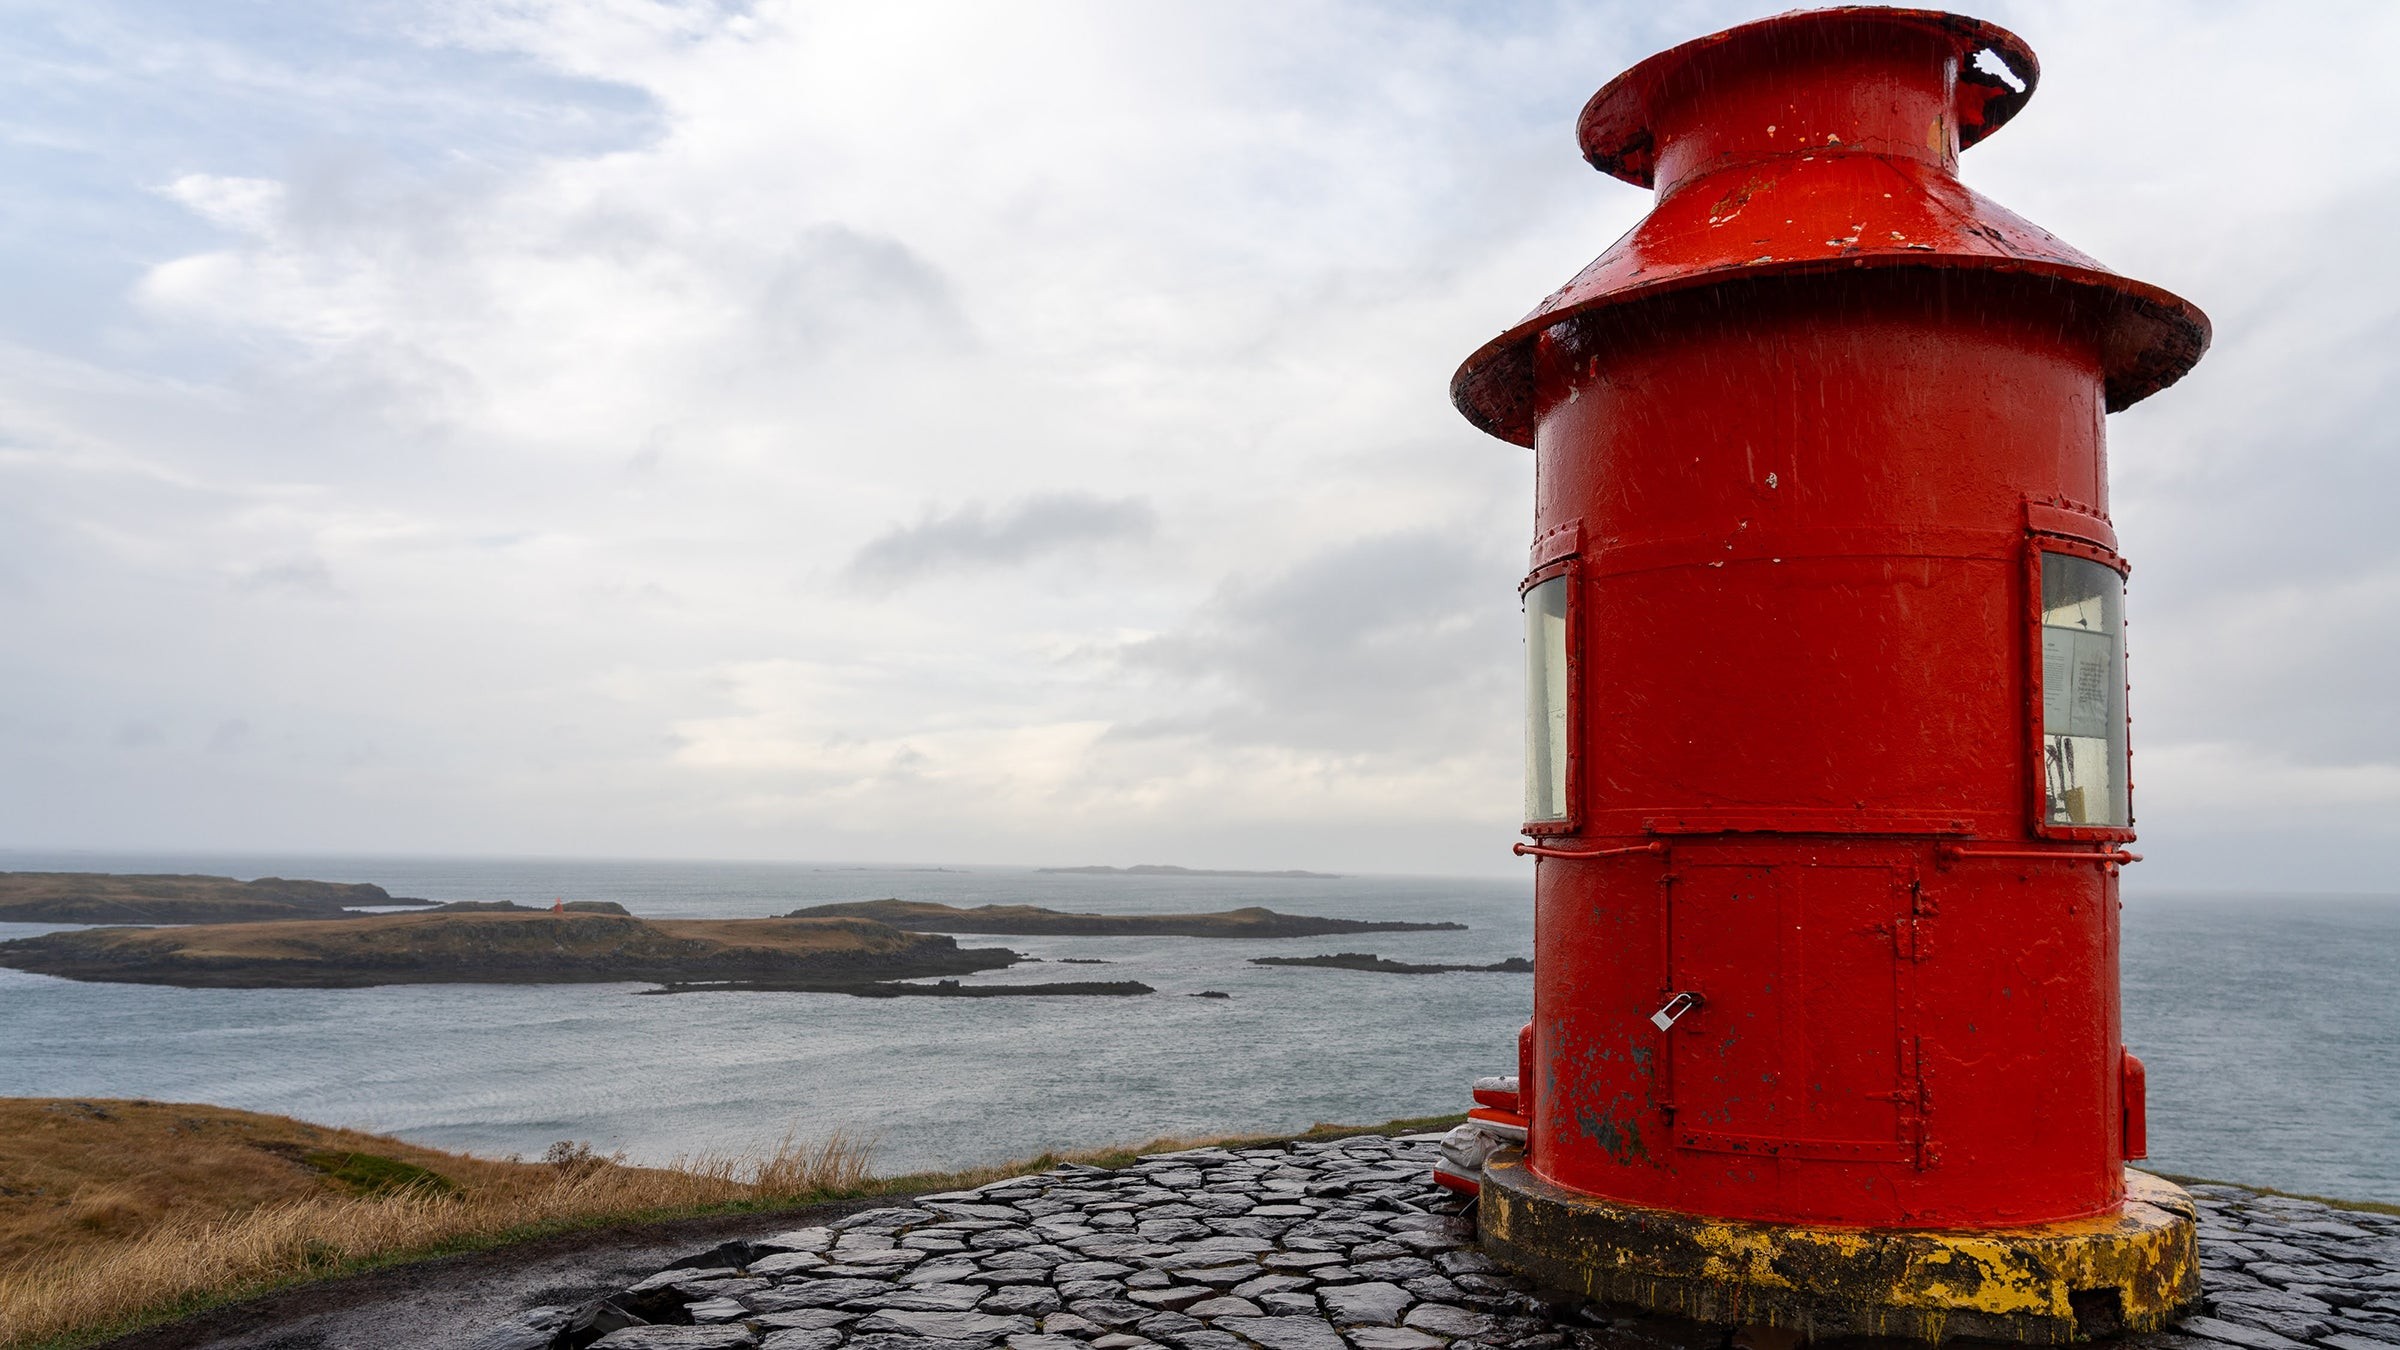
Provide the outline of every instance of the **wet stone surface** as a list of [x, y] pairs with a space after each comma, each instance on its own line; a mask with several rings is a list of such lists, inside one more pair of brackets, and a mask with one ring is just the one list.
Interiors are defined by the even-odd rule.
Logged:
[[[1436, 1136], [1370, 1137], [1241, 1150], [1205, 1149], [1154, 1155], [1114, 1172], [1079, 1165], [851, 1215], [832, 1224], [722, 1245], [589, 1305], [532, 1309], [475, 1343], [514, 1350], [1238, 1350], [1725, 1350], [1732, 1332], [1556, 1295], [1497, 1268], [1473, 1246], [1471, 1217], [1457, 1198], [1429, 1183]], [[2198, 1186], [2207, 1310], [2175, 1331], [2121, 1339], [2124, 1350], [2383, 1350], [2400, 1346], [2400, 1220], [2230, 1187]]]
[[2173, 1331], [2129, 1339], [2129, 1343], [2162, 1350], [2288, 1350], [2311, 1345], [2334, 1350], [2383, 1350], [2400, 1345], [2400, 1216], [2360, 1212], [2231, 1186], [2197, 1184], [2187, 1187], [2199, 1205], [2205, 1311]]

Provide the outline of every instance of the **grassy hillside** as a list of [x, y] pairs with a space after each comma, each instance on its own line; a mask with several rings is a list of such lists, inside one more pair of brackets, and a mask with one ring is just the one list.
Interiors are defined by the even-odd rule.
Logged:
[[810, 1203], [867, 1189], [864, 1150], [837, 1137], [812, 1150], [785, 1145], [752, 1158], [696, 1157], [667, 1168], [632, 1168], [571, 1145], [555, 1147], [548, 1162], [494, 1160], [424, 1148], [386, 1137], [211, 1106], [122, 1100], [0, 1099], [0, 1347], [72, 1341], [256, 1290], [406, 1255], [422, 1255], [588, 1225], [748, 1207]]
[[0, 1099], [0, 1269], [20, 1263], [33, 1252], [117, 1241], [151, 1230], [170, 1218], [231, 1212], [272, 1204], [386, 1191], [411, 1182], [441, 1192], [509, 1185], [546, 1172], [540, 1167], [448, 1154], [377, 1136], [212, 1106], [117, 1100]]
[[113, 928], [60, 932], [0, 944], [0, 965], [83, 980], [159, 983], [197, 987], [341, 987], [420, 982], [563, 982], [738, 979], [820, 980], [834, 984], [970, 972], [1011, 964], [1012, 954], [997, 949], [961, 950], [953, 939], [906, 932], [859, 919], [649, 920], [610, 914], [449, 910], [324, 920], [207, 925], [159, 929]]

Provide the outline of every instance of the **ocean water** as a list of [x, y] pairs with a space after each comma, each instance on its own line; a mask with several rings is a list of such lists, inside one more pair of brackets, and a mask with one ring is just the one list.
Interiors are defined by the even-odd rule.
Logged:
[[[1513, 1070], [1514, 1033], [1529, 1013], [1530, 978], [1504, 974], [1398, 975], [1249, 965], [1249, 957], [1363, 949], [1404, 960], [1484, 963], [1532, 951], [1527, 881], [1354, 876], [1330, 880], [1066, 875], [1013, 868], [0, 852], [0, 870], [189, 871], [367, 881], [428, 899], [613, 900], [650, 917], [757, 917], [826, 901], [886, 897], [1143, 914], [1264, 905], [1292, 913], [1469, 924], [1468, 931], [1239, 942], [1173, 938], [960, 937], [1044, 959], [975, 978], [978, 983], [1134, 978], [1159, 989], [1153, 998], [859, 999], [839, 995], [711, 993], [637, 997], [642, 985], [397, 986], [358, 990], [202, 990], [78, 983], [0, 969], [0, 1095], [148, 1096], [278, 1112], [486, 1154], [533, 1153], [568, 1138], [649, 1161], [845, 1132], [874, 1139], [879, 1170], [959, 1165], [1159, 1136], [1296, 1130], [1318, 1121], [1364, 1122], [1461, 1110], [1473, 1076]], [[2127, 1038], [2149, 1067], [2153, 1168], [2337, 1196], [2400, 1200], [2400, 901], [2134, 895], [2126, 907]], [[0, 924], [0, 940], [48, 929]]]
[[2175, 1173], [2249, 1182], [2309, 1194], [2400, 1203], [2400, 897], [2282, 897], [2161, 895], [2129, 897], [2124, 910], [2123, 966], [2126, 1039], [2148, 1071], [2151, 1168]]

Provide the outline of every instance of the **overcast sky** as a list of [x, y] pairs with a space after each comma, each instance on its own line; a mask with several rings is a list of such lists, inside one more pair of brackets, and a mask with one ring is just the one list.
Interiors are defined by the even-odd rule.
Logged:
[[[1630, 226], [1649, 199], [1580, 163], [1572, 121], [1590, 91], [1640, 56], [1778, 4], [904, 3], [223, 3], [7, 0], [0, 32], [0, 847], [303, 850], [1204, 865], [1505, 874], [1519, 801], [1517, 584], [1531, 521], [1529, 454], [1476, 434], [1446, 403], [1450, 370]], [[2130, 557], [2141, 885], [2400, 891], [2400, 530], [2395, 529], [2400, 173], [2400, 6], [1988, 3], [2043, 59], [2039, 96], [1964, 166], [1971, 184], [2119, 269], [2190, 296], [2215, 318], [2216, 348], [2184, 384], [2110, 421], [2116, 519]]]

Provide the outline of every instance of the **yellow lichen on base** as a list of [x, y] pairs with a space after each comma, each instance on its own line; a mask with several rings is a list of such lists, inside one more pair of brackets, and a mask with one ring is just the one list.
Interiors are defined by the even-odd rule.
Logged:
[[2064, 1344], [2111, 1332], [2153, 1330], [2197, 1309], [2199, 1287], [2194, 1206], [2180, 1189], [2151, 1175], [2128, 1170], [2126, 1203], [2113, 1214], [2049, 1224], [1978, 1230], [1883, 1230], [1742, 1222], [1615, 1204], [1553, 1186], [1530, 1173], [1512, 1150], [1486, 1163], [1480, 1209], [1483, 1247], [1495, 1258], [1553, 1287], [1704, 1321], [1787, 1327], [1813, 1338], [1847, 1335], [1895, 1336], [1928, 1341], [1967, 1337], [2032, 1344]]

